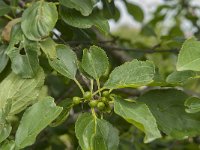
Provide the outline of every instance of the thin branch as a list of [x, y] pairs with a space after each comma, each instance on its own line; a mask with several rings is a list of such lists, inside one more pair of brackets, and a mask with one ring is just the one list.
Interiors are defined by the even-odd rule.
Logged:
[[177, 53], [180, 51], [177, 49], [164, 50], [160, 50], [148, 49], [143, 49], [129, 48], [118, 47], [106, 45], [101, 44], [97, 44], [100, 46], [106, 49], [114, 50], [123, 51], [132, 51], [140, 53], [164, 53], [168, 52], [173, 53]]
[[66, 41], [63, 39], [58, 35], [54, 32], [53, 33], [62, 43], [67, 45], [68, 44], [72, 46], [77, 45], [91, 45], [95, 44], [95, 45], [99, 46], [108, 50], [119, 51], [133, 51], [139, 53], [176, 53], [176, 54], [180, 51], [177, 49], [161, 50], [156, 50], [157, 46], [151, 49], [145, 49], [131, 48], [127, 48], [115, 46], [109, 45], [106, 43], [115, 43], [116, 38], [112, 40], [100, 41]]
[[115, 41], [113, 40], [107, 40], [103, 41], [68, 41], [65, 43], [72, 45], [76, 45], [85, 44], [89, 45], [87, 44], [91, 45], [97, 43], [102, 43], [100, 44], [105, 43], [112, 43]]
[[156, 50], [157, 47], [156, 47], [152, 49], [145, 49], [129, 48], [119, 47], [108, 45], [105, 44], [108, 43], [112, 43], [113, 41], [114, 40], [109, 40], [107, 41], [95, 41], [97, 42], [93, 41], [94, 42], [90, 41], [67, 41], [66, 43], [72, 46], [73, 45], [90, 45], [95, 44], [99, 46], [110, 50], [125, 51], [132, 51], [140, 53], [167, 53], [165, 52], [174, 53], [178, 53], [179, 51], [178, 49], [162, 50]]

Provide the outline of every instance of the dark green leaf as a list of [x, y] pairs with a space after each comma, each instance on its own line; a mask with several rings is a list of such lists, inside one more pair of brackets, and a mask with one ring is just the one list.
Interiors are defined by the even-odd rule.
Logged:
[[115, 97], [114, 104], [114, 109], [115, 113], [119, 115], [125, 119], [128, 122], [134, 125], [138, 128], [145, 133], [146, 137], [145, 135], [144, 141], [145, 143], [150, 142], [156, 139], [161, 137], [161, 135], [158, 129], [157, 125], [156, 120], [149, 109], [147, 105], [141, 102], [131, 102], [118, 97]]
[[179, 24], [177, 24], [171, 28], [168, 34], [170, 35], [168, 36], [175, 37], [184, 37], [184, 33], [181, 28], [181, 25]]
[[20, 0], [11, 0], [11, 6], [15, 6], [14, 7], [18, 6], [18, 4]]
[[152, 82], [153, 82], [153, 80], [155, 72], [155, 67], [153, 63], [149, 61], [142, 61], [134, 60], [130, 62], [127, 62], [124, 64], [116, 68], [112, 71], [108, 80], [105, 84], [104, 87], [109, 89], [113, 89], [129, 87], [137, 87], [146, 85]]
[[96, 46], [91, 46], [89, 50], [88, 49], [84, 49], [83, 54], [82, 61], [81, 65], [84, 70], [87, 74], [91, 76], [95, 79], [99, 79], [102, 75], [104, 75], [108, 68], [109, 64], [109, 62], [106, 54], [104, 50]]
[[8, 58], [8, 57], [5, 53], [5, 51], [7, 47], [3, 45], [1, 46], [0, 47], [0, 73], [3, 71], [7, 64], [9, 59]]
[[148, 25], [144, 25], [141, 30], [141, 34], [148, 37], [154, 36], [155, 38], [157, 35], [155, 31], [155, 30], [151, 25], [147, 24]]
[[62, 109], [61, 107], [56, 106], [55, 102], [54, 104], [54, 99], [50, 97], [47, 97], [43, 100], [41, 100], [36, 103], [26, 110], [24, 113], [19, 126], [16, 133], [16, 137], [15, 140], [17, 148], [21, 149], [27, 146], [31, 145], [35, 142], [36, 138], [37, 135], [46, 127], [61, 113]]
[[0, 3], [0, 16], [2, 16], [6, 14], [11, 10], [9, 6], [10, 5], [8, 5], [3, 1], [1, 0]]
[[144, 13], [142, 9], [140, 9], [142, 8], [137, 5], [132, 3], [130, 3], [126, 2], [126, 6], [128, 11], [133, 17], [135, 20], [139, 22], [143, 22], [144, 18]]
[[103, 18], [96, 12], [94, 12], [88, 16], [83, 16], [78, 12], [72, 9], [68, 9], [64, 7], [62, 7], [60, 8], [61, 14], [61, 16], [64, 22], [74, 27], [81, 28], [91, 28], [93, 26], [97, 27], [99, 30], [107, 34], [109, 31], [109, 25], [107, 20]]
[[63, 108], [62, 113], [61, 111], [60, 115], [49, 125], [53, 127], [60, 125], [61, 124], [68, 118], [69, 114], [70, 111], [73, 106], [72, 99], [68, 99], [70, 98], [63, 100], [57, 105]]
[[199, 113], [195, 114], [189, 114], [185, 112], [185, 109], [184, 102], [188, 97], [184, 92], [174, 89], [165, 89], [161, 90], [153, 90], [146, 93], [140, 97], [139, 97], [138, 101], [145, 102], [156, 119], [159, 129], [161, 130], [168, 135], [175, 138], [180, 139], [184, 138], [187, 136], [192, 136], [199, 135], [200, 131], [200, 117]]
[[102, 119], [99, 119], [95, 117], [90, 114], [86, 113], [85, 113], [80, 116], [79, 116], [75, 125], [75, 129], [76, 135], [79, 141], [79, 144], [83, 150], [116, 150], [118, 146], [119, 142], [118, 131], [108, 122]]
[[58, 14], [57, 9], [55, 4], [51, 2], [39, 1], [32, 4], [32, 5], [25, 10], [22, 16], [22, 22], [21, 26], [24, 33], [27, 38], [34, 41], [39, 41], [49, 35], [50, 31], [52, 31], [56, 23], [58, 18]]
[[120, 14], [121, 16], [119, 9], [115, 6], [115, 2], [114, 1], [110, 2], [109, 2], [106, 0], [102, 0], [103, 6], [103, 11], [102, 9], [105, 18], [108, 19], [115, 19], [113, 20], [118, 21], [120, 18]]
[[91, 13], [93, 9], [93, 5], [94, 7], [95, 1], [93, 0], [80, 0], [82, 1], [78, 0], [58, 0], [61, 2], [59, 3], [65, 6], [65, 7], [77, 9], [75, 10], [80, 11], [83, 16], [88, 16], [90, 13], [91, 15]]

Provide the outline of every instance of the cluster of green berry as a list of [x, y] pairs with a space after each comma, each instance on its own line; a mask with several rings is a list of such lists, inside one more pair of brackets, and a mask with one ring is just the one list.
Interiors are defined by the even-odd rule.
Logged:
[[88, 103], [88, 105], [92, 108], [98, 108], [98, 110], [103, 111], [107, 111], [107, 112], [111, 111], [111, 109], [109, 103], [111, 103], [113, 100], [113, 94], [110, 94], [109, 91], [104, 91], [100, 94], [103, 96], [101, 96], [97, 99], [92, 98], [94, 97], [91, 92], [88, 91], [84, 93], [83, 98], [77, 97], [73, 97], [73, 104], [76, 105], [77, 105], [83, 102]]

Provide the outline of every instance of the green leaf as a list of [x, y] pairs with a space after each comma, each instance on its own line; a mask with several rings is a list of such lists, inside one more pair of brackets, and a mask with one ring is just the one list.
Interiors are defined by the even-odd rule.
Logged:
[[127, 62], [124, 64], [114, 69], [111, 73], [108, 80], [105, 84], [104, 87], [109, 89], [113, 89], [129, 87], [134, 87], [134, 88], [146, 85], [152, 82], [153, 82], [153, 80], [155, 72], [155, 67], [153, 63], [149, 61], [142, 61], [134, 60], [130, 62]]
[[114, 104], [114, 109], [115, 113], [122, 117], [128, 122], [134, 125], [146, 134], [145, 135], [144, 141], [145, 143], [150, 142], [156, 139], [161, 137], [161, 135], [158, 129], [156, 121], [154, 117], [149, 109], [147, 105], [141, 102], [134, 102], [128, 101], [118, 97], [115, 97]]
[[1, 46], [0, 47], [0, 73], [3, 71], [7, 64], [9, 59], [8, 60], [8, 56], [6, 55], [5, 51], [7, 47], [3, 45]]
[[187, 108], [185, 109], [187, 113], [196, 113], [200, 111], [200, 99], [196, 97], [191, 97], [187, 99], [186, 100], [184, 104]]
[[63, 21], [71, 26], [79, 28], [84, 28], [82, 29], [88, 28], [92, 28], [90, 27], [94, 26], [104, 33], [106, 34], [110, 31], [108, 21], [102, 17], [100, 15], [98, 12], [94, 12], [88, 16], [82, 16], [79, 12], [72, 9], [68, 9], [65, 7], [61, 7], [60, 9], [61, 17]]
[[114, 19], [115, 23], [116, 22], [120, 19], [120, 14], [121, 16], [119, 9], [115, 6], [115, 2], [113, 1], [109, 2], [106, 0], [102, 0], [103, 5], [103, 9], [100, 11], [102, 11], [105, 18], [108, 19]]
[[0, 127], [0, 143], [3, 141], [9, 136], [12, 129], [12, 127], [10, 123], [6, 122], [2, 122], [1, 117], [0, 119], [1, 122]]
[[2, 16], [6, 14], [11, 10], [9, 6], [10, 5], [8, 5], [3, 1], [1, 0], [0, 3], [0, 16]]
[[31, 104], [35, 103], [42, 87], [44, 83], [44, 72], [40, 69], [34, 79], [23, 79], [13, 73], [10, 73], [0, 84], [0, 109], [5, 107], [6, 103], [11, 99], [12, 103], [12, 106], [9, 115], [13, 115], [18, 113], [25, 109], [25, 108]]
[[49, 61], [50, 64], [52, 68], [53, 68], [58, 72], [64, 76], [71, 79], [75, 79], [76, 74], [77, 70], [77, 57], [75, 53], [73, 52], [69, 46], [63, 45], [59, 44], [61, 45], [57, 45], [56, 48], [57, 52], [57, 56], [58, 58], [50, 60]]
[[163, 86], [161, 87], [165, 86], [167, 86], [170, 85], [166, 82], [164, 77], [163, 74], [161, 74], [159, 69], [157, 68], [155, 68], [155, 74], [153, 79], [154, 81], [147, 86]]
[[22, 23], [21, 25], [23, 32], [28, 39], [31, 40], [35, 41], [39, 41], [49, 35], [50, 31], [52, 31], [56, 23], [58, 18], [58, 14], [57, 9], [55, 4], [51, 2], [39, 1], [32, 4], [32, 5], [25, 10], [22, 16]]
[[126, 2], [126, 6], [128, 11], [133, 17], [135, 20], [139, 22], [143, 22], [144, 18], [144, 13], [142, 9], [140, 9], [142, 8], [137, 5], [132, 3], [130, 3]]
[[3, 150], [15, 150], [15, 142], [13, 140], [9, 141], [7, 140], [3, 142], [1, 146], [0, 144], [0, 149]]
[[91, 46], [89, 50], [88, 49], [84, 49], [83, 54], [82, 61], [81, 65], [84, 70], [87, 74], [91, 76], [95, 79], [99, 79], [102, 75], [104, 75], [107, 70], [109, 66], [109, 63], [108, 58], [104, 50], [96, 46]]
[[183, 44], [179, 54], [178, 57], [177, 66], [177, 70], [180, 71], [187, 70], [200, 71], [200, 64], [199, 66], [200, 60], [200, 42], [195, 40], [196, 39], [193, 38], [186, 40]]
[[78, 11], [80, 11], [83, 16], [87, 16], [92, 13], [93, 7], [95, 3], [93, 0], [80, 0], [82, 1], [78, 0], [66, 0], [68, 1], [64, 0], [59, 0], [62, 5], [69, 8], [73, 8], [77, 10]]
[[12, 103], [11, 99], [9, 99], [6, 103], [4, 107], [5, 108], [0, 108], [0, 143], [3, 141], [9, 136], [12, 129], [12, 128], [11, 124], [7, 121], [7, 117], [10, 111]]
[[69, 114], [70, 111], [73, 106], [72, 99], [67, 98], [69, 99], [63, 100], [57, 105], [63, 108], [62, 112], [60, 114], [50, 125], [50, 126], [55, 127], [61, 124], [68, 118]]
[[82, 149], [87, 150], [116, 150], [118, 146], [119, 142], [118, 130], [113, 127], [110, 123], [102, 119], [99, 119], [95, 117], [88, 113], [83, 113], [85, 114], [80, 115], [77, 120], [75, 125], [75, 129], [76, 135], [79, 141], [79, 145], [80, 145]]
[[[20, 50], [21, 49], [10, 49], [6, 52], [9, 52], [7, 53], [11, 60], [12, 64], [12, 69], [15, 73], [19, 75], [23, 78], [30, 78], [34, 77], [37, 73], [39, 68], [40, 68], [39, 64], [38, 53], [37, 53], [39, 49], [38, 44], [32, 41], [30, 41], [26, 39], [24, 39], [24, 48]], [[24, 51], [22, 50], [24, 49], [25, 54], [20, 54], [20, 51]]]
[[188, 70], [184, 71], [176, 71], [172, 73], [167, 77], [166, 82], [170, 83], [171, 84], [182, 84], [191, 79], [197, 78], [198, 76], [198, 74], [196, 72]]
[[19, 47], [19, 43], [23, 40], [23, 33], [21, 29], [21, 27], [19, 21], [20, 21], [19, 19], [15, 19], [15, 20], [8, 22], [11, 23], [12, 23], [10, 28], [11, 28], [10, 39], [10, 41], [9, 46], [13, 46], [11, 47], [15, 46], [16, 48]]
[[139, 97], [138, 101], [145, 102], [156, 119], [159, 129], [162, 130], [165, 134], [169, 135], [174, 138], [178, 139], [182, 139], [188, 136], [194, 136], [199, 135], [200, 131], [200, 122], [199, 113], [193, 114], [189, 114], [185, 112], [184, 102], [188, 97], [184, 92], [174, 89], [164, 89], [160, 90], [153, 90], [146, 93], [140, 97]]
[[15, 140], [17, 148], [21, 149], [27, 146], [31, 145], [35, 142], [36, 138], [37, 135], [46, 127], [61, 113], [62, 109], [61, 107], [56, 106], [55, 102], [54, 104], [54, 99], [50, 97], [47, 97], [43, 100], [39, 101], [26, 110], [24, 113], [19, 126], [16, 133]]
[[11, 0], [10, 4], [11, 4], [12, 7], [14, 7], [18, 6], [18, 2], [21, 0]]
[[12, 67], [11, 65], [13, 72], [14, 72], [19, 75], [23, 78], [30, 78], [34, 77], [37, 73], [39, 68], [39, 64], [38, 55], [39, 47], [37, 42], [31, 41], [25, 38], [25, 37], [22, 32], [20, 25], [21, 24], [16, 24], [12, 29], [11, 36], [11, 40], [9, 45], [6, 51], [7, 54], [10, 58], [12, 63]]
[[51, 38], [47, 38], [46, 40], [40, 42], [40, 46], [42, 50], [48, 58], [52, 59], [56, 58], [57, 54], [56, 56], [56, 44]]

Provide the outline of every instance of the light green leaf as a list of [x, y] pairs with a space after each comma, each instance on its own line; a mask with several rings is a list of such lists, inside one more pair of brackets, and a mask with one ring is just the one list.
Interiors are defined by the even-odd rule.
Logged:
[[52, 59], [56, 58], [57, 54], [56, 56], [56, 44], [51, 38], [47, 38], [46, 40], [40, 42], [40, 46], [42, 50], [46, 55], [48, 58]]
[[1, 0], [0, 3], [0, 16], [2, 16], [6, 14], [11, 10], [9, 6], [10, 5], [8, 5], [3, 1]]
[[20, 122], [20, 124], [17, 130], [15, 140], [17, 148], [21, 149], [27, 146], [32, 145], [35, 141], [36, 140], [36, 136], [46, 127], [61, 113], [62, 109], [61, 107], [56, 106], [55, 102], [54, 104], [54, 99], [50, 97], [47, 97], [43, 100], [39, 101], [33, 105], [25, 111], [22, 118]]
[[167, 77], [166, 82], [170, 83], [171, 84], [182, 84], [191, 79], [198, 78], [198, 74], [196, 72], [188, 70], [184, 71], [176, 71], [172, 73]]
[[67, 98], [67, 99], [61, 101], [58, 105], [59, 106], [63, 108], [62, 112], [60, 114], [50, 125], [50, 126], [55, 127], [61, 124], [68, 118], [69, 114], [70, 111], [73, 106], [72, 99]]
[[91, 46], [89, 50], [88, 49], [84, 49], [83, 54], [82, 61], [81, 65], [84, 70], [87, 74], [91, 76], [95, 79], [99, 79], [102, 75], [104, 75], [107, 70], [109, 66], [109, 63], [108, 58], [104, 50], [96, 46]]
[[32, 4], [32, 5], [25, 10], [22, 16], [22, 23], [21, 25], [23, 32], [28, 39], [31, 40], [35, 41], [39, 41], [48, 36], [50, 32], [51, 31], [52, 31], [56, 23], [58, 18], [58, 14], [57, 9], [55, 4], [51, 2], [39, 1]]
[[195, 40], [196, 39], [193, 38], [186, 40], [183, 44], [179, 54], [178, 57], [177, 66], [177, 70], [180, 71], [187, 70], [200, 71], [200, 64], [199, 66], [200, 60], [200, 42]]
[[57, 56], [58, 58], [50, 60], [49, 61], [50, 64], [52, 68], [53, 68], [58, 72], [66, 77], [71, 79], [75, 79], [76, 74], [77, 70], [77, 57], [75, 53], [73, 52], [69, 46], [63, 45], [59, 44], [61, 45], [57, 45], [56, 48], [57, 52]]
[[104, 87], [109, 89], [113, 89], [129, 87], [134, 87], [134, 88], [146, 85], [152, 82], [153, 82], [153, 80], [155, 72], [155, 67], [153, 63], [149, 61], [142, 61], [134, 60], [130, 62], [127, 62], [124, 64], [114, 69], [111, 73], [108, 80], [105, 84]]
[[184, 102], [188, 97], [184, 92], [174, 89], [164, 89], [160, 90], [153, 90], [146, 93], [140, 97], [139, 97], [138, 101], [145, 102], [156, 119], [159, 129], [163, 131], [165, 134], [169, 135], [174, 138], [178, 139], [182, 139], [188, 136], [194, 136], [199, 135], [200, 131], [200, 122], [199, 113], [193, 114], [189, 114], [185, 112], [185, 109]]
[[122, 117], [128, 122], [134, 125], [146, 134], [145, 135], [144, 141], [145, 143], [150, 142], [156, 139], [161, 137], [161, 135], [158, 129], [156, 121], [154, 117], [149, 109], [147, 105], [141, 102], [131, 102], [118, 97], [115, 97], [114, 104], [114, 109], [115, 113]]
[[119, 142], [118, 130], [113, 127], [110, 123], [102, 119], [99, 119], [95, 117], [88, 113], [85, 113], [78, 117], [78, 118], [75, 125], [75, 129], [76, 135], [79, 141], [79, 144], [83, 150], [116, 150], [118, 146]]
[[43, 99], [49, 95], [48, 92], [48, 86], [47, 85], [43, 85], [41, 88], [37, 99], [38, 99], [38, 101]]
[[126, 2], [126, 6], [128, 11], [133, 17], [136, 21], [141, 22], [143, 22], [144, 18], [144, 13], [142, 9], [142, 8], [135, 4]]
[[78, 0], [59, 0], [62, 5], [69, 8], [73, 8], [77, 10], [78, 11], [80, 11], [83, 16], [88, 16], [92, 12], [94, 4], [95, 4], [94, 0], [80, 0], [82, 1]]
[[0, 109], [5, 107], [6, 103], [11, 99], [12, 103], [12, 106], [9, 115], [13, 115], [18, 113], [25, 109], [25, 108], [31, 104], [35, 103], [42, 87], [44, 83], [44, 72], [40, 69], [34, 79], [23, 79], [15, 74], [13, 73], [9, 74], [0, 84]]
[[105, 34], [109, 32], [109, 25], [107, 20], [102, 17], [96, 12], [94, 12], [88, 16], [83, 16], [78, 12], [72, 9], [68, 9], [65, 7], [61, 7], [60, 9], [61, 17], [65, 23], [66, 23], [74, 27], [81, 28], [92, 28], [90, 27], [94, 26], [104, 33], [106, 33]]
[[15, 150], [15, 142], [13, 140], [9, 141], [7, 140], [3, 142], [1, 146], [0, 144], [0, 149], [3, 150]]
[[186, 100], [184, 104], [187, 108], [185, 109], [187, 113], [196, 113], [200, 111], [200, 99], [196, 97], [191, 97], [187, 99]]
[[3, 141], [9, 136], [12, 129], [12, 128], [11, 124], [5, 121], [6, 122], [2, 122], [2, 119], [0, 118], [1, 123], [0, 126], [0, 143]]
[[9, 59], [8, 60], [8, 56], [6, 55], [5, 51], [7, 47], [3, 45], [1, 46], [0, 47], [0, 73], [3, 71], [7, 64]]
[[[13, 72], [14, 72], [19, 75], [23, 78], [30, 78], [34, 77], [37, 73], [39, 68], [39, 64], [38, 55], [39, 47], [37, 42], [31, 41], [25, 38], [25, 37], [22, 32], [20, 25], [21, 24], [16, 24], [12, 29], [11, 36], [11, 40], [9, 45], [6, 51], [7, 54], [10, 58], [12, 63], [12, 67], [11, 65]], [[18, 45], [20, 46], [15, 46]]]
[[7, 117], [10, 111], [12, 103], [11, 99], [7, 101], [4, 107], [5, 108], [0, 108], [0, 143], [3, 141], [9, 136], [12, 129], [12, 128], [11, 124], [7, 121]]

